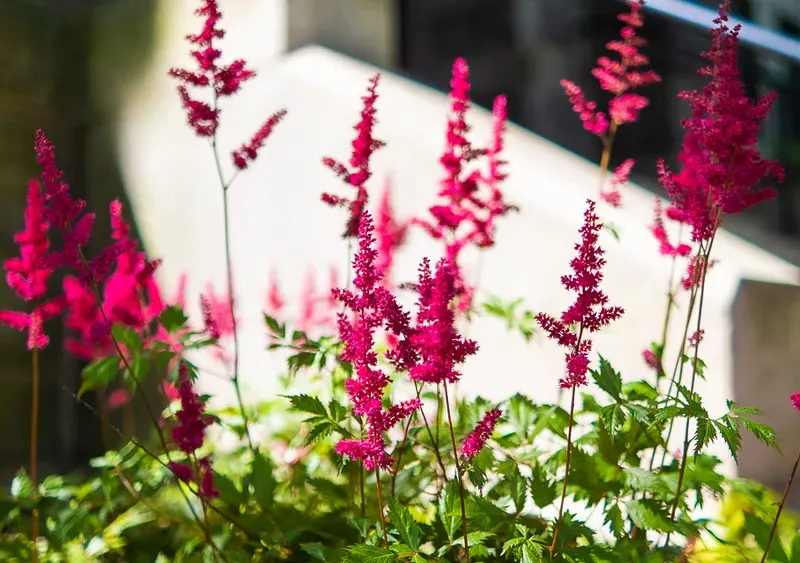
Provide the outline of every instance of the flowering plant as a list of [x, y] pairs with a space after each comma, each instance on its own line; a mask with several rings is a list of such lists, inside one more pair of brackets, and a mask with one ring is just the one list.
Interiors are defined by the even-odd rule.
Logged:
[[[643, 375], [625, 380], [604, 357], [595, 354], [591, 336], [627, 313], [603, 290], [602, 205], [622, 206], [621, 190], [635, 162], [627, 160], [605, 184], [611, 153], [620, 126], [637, 120], [648, 99], [635, 91], [660, 80], [642, 53], [643, 2], [630, 2], [619, 40], [611, 41], [593, 74], [612, 97], [604, 113], [568, 80], [562, 84], [585, 128], [603, 142], [599, 202], [587, 200], [568, 273], [559, 280], [574, 300], [561, 314], [522, 310], [523, 302], [480, 301], [466, 274], [462, 251], [472, 245], [483, 252], [492, 247], [503, 217], [516, 209], [503, 196], [506, 99], [495, 99], [493, 138], [482, 148], [470, 133], [469, 65], [461, 58], [454, 63], [440, 189], [426, 216], [402, 221], [393, 216], [387, 188], [373, 217], [371, 156], [385, 144], [375, 137], [380, 76], [370, 79], [347, 163], [326, 156], [321, 162], [343, 180], [352, 195], [321, 194], [323, 202], [346, 211], [343, 234], [354, 250], [345, 285], [332, 278], [329, 291], [317, 293], [312, 278], [296, 319], [289, 318], [275, 275], [267, 292], [265, 320], [268, 348], [286, 357], [285, 396], [253, 404], [242, 401], [227, 197], [236, 177], [223, 176], [217, 136], [221, 103], [256, 75], [242, 59], [222, 65], [218, 41], [224, 34], [217, 0], [201, 0], [202, 31], [189, 37], [197, 69], [171, 69], [190, 127], [210, 142], [223, 200], [228, 294], [218, 297], [210, 287], [201, 297], [202, 322], [186, 318], [183, 290], [167, 301], [154, 276], [160, 263], [139, 250], [118, 202], [111, 203], [112, 242], [94, 258], [85, 252], [95, 219], [70, 192], [45, 133], [37, 131], [35, 148], [42, 175], [29, 184], [24, 230], [15, 237], [21, 256], [5, 260], [6, 282], [28, 306], [22, 311], [0, 311], [0, 323], [26, 333], [32, 361], [31, 461], [0, 500], [0, 553], [5, 561], [81, 562], [304, 561], [384, 563], [442, 561], [725, 561], [729, 555], [789, 562], [800, 557], [796, 519], [782, 514], [794, 471], [776, 511], [763, 487], [723, 477], [707, 445], [721, 439], [736, 459], [742, 428], [775, 447], [775, 433], [755, 419], [759, 411], [730, 402], [722, 417], [710, 416], [694, 386], [704, 375], [702, 310], [714, 239], [726, 214], [736, 213], [774, 195], [759, 184], [767, 175], [782, 179], [781, 166], [761, 158], [756, 145], [758, 129], [774, 98], [769, 95], [755, 102], [745, 98], [736, 64], [738, 29], [727, 27], [727, 4], [721, 6], [702, 74], [709, 79], [703, 91], [680, 94], [691, 106], [678, 172], [661, 162], [658, 173], [669, 198], [665, 211], [657, 201], [652, 231], [664, 255], [686, 273], [670, 283], [661, 340], [643, 351]], [[37, 471], [39, 354], [50, 342], [46, 324], [60, 315], [71, 332], [67, 349], [88, 363], [76, 400], [93, 391], [102, 405], [96, 415], [119, 437], [85, 474], [39, 478]], [[464, 360], [483, 351], [465, 334], [472, 315], [499, 315], [528, 341], [540, 331], [564, 351], [564, 372], [557, 377], [567, 404], [540, 404], [519, 393], [497, 404], [480, 398], [468, 402], [456, 395]], [[392, 279], [393, 254], [415, 227], [443, 244], [440, 260], [421, 257], [416, 283], [397, 285]], [[211, 351], [221, 362], [236, 393], [236, 406], [214, 410], [198, 389], [198, 350]], [[230, 157], [238, 175], [260, 156], [288, 113], [279, 109]], [[676, 358], [666, 355], [666, 338], [678, 290], [688, 293], [684, 335]], [[724, 499], [729, 535], [720, 539], [714, 523], [696, 514], [710, 496]], [[152, 425], [148, 436], [134, 435], [132, 402], [141, 401]], [[686, 225], [690, 239], [674, 242], [668, 238], [665, 219]], [[238, 439], [234, 448], [220, 449], [210, 430], [229, 430]], [[744, 525], [731, 521], [730, 506], [746, 506]], [[47, 283], [57, 269], [68, 273], [58, 292]], [[408, 291], [417, 303], [408, 310], [398, 297]], [[301, 378], [312, 391], [295, 391]], [[113, 414], [122, 409], [122, 429]]]

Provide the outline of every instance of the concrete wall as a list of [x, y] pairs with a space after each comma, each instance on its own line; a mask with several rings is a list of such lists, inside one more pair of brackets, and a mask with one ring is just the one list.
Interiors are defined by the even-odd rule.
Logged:
[[[800, 415], [790, 401], [790, 395], [800, 391], [800, 286], [743, 280], [733, 303], [732, 372], [734, 399], [739, 403], [760, 408], [764, 413], [761, 421], [775, 428], [778, 442], [783, 447], [783, 455], [770, 449], [745, 432], [743, 436], [743, 446], [738, 467], [740, 476], [757, 480], [782, 492], [800, 447], [797, 437], [800, 432]], [[794, 486], [791, 496], [792, 504], [800, 507], [800, 488]]]

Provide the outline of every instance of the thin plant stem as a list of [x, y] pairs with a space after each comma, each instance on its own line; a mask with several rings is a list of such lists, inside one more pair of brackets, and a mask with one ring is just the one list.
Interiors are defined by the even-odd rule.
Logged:
[[789, 480], [785, 488], [774, 520], [771, 527], [770, 533], [768, 537], [760, 563], [765, 563], [770, 549], [771, 543], [774, 537], [782, 511], [785, 505], [798, 468], [800, 464], [800, 452], [798, 455], [794, 463]]
[[[404, 451], [413, 417], [408, 418], [405, 426], [403, 438], [399, 447], [395, 466], [395, 470], [392, 476], [391, 485], [391, 495], [395, 496], [396, 479], [399, 472], [401, 462], [401, 458]], [[434, 442], [434, 437], [422, 406], [418, 410], [421, 414], [427, 433], [432, 444], [433, 449], [438, 465], [442, 471], [443, 479], [447, 480], [446, 468], [443, 462], [438, 445], [439, 444]], [[417, 392], [415, 397], [419, 400], [423, 386], [415, 381], [414, 384]]]
[[610, 160], [617, 130], [619, 126], [612, 120], [608, 133], [608, 136], [603, 139], [603, 151], [601, 156], [600, 165], [599, 187], [602, 192], [609, 168]]
[[389, 548], [388, 532], [383, 509], [384, 506], [383, 501], [380, 469], [376, 464], [375, 471], [377, 489], [378, 511], [383, 534], [384, 544], [387, 549]]
[[359, 466], [360, 468], [359, 473], [360, 477], [359, 481], [360, 493], [360, 502], [361, 516], [363, 519], [366, 515], [366, 507], [365, 484], [365, 470], [364, 466], [360, 462]]
[[[231, 378], [242, 420], [245, 435], [249, 448], [255, 458], [257, 454], [249, 429], [249, 421], [242, 397], [239, 370], [239, 338], [235, 313], [235, 296], [232, 269], [232, 261], [229, 205], [228, 192], [233, 180], [226, 182], [223, 175], [217, 142], [217, 135], [215, 130], [211, 143], [216, 168], [222, 192], [223, 203], [224, 241], [227, 289], [230, 307], [232, 340], [233, 340], [233, 373]], [[215, 90], [214, 97], [214, 109], [218, 108], [218, 98]]]
[[463, 480], [462, 468], [459, 460], [457, 444], [456, 444], [454, 428], [448, 391], [447, 383], [445, 380], [442, 384], [444, 395], [444, 402], [446, 407], [453, 454], [456, 470], [456, 475], [459, 488], [460, 503], [462, 519], [462, 530], [464, 541], [464, 547], [466, 555], [466, 562], [470, 563], [470, 558], [468, 536], [468, 530], [465, 499], [465, 490]]
[[[559, 513], [555, 524], [553, 540], [549, 548], [550, 553], [552, 558], [554, 553], [563, 516], [571, 460], [572, 446], [572, 433], [574, 425], [574, 414], [576, 398], [576, 394], [577, 384], [572, 386], [567, 442], [565, 472], [560, 501]], [[580, 334], [578, 341], [580, 343]]]
[[[38, 435], [40, 382], [39, 349], [35, 345], [32, 351], [32, 394], [31, 417], [30, 446], [30, 472], [31, 490], [34, 503], [38, 500]], [[38, 507], [34, 507], [32, 517], [32, 536], [33, 544], [32, 559], [33, 563], [38, 563], [39, 513]]]
[[[694, 346], [694, 354], [692, 364], [692, 373], [690, 387], [690, 394], [694, 391], [696, 380], [699, 354], [699, 350], [701, 342], [700, 334], [705, 291], [705, 286], [711, 253], [721, 215], [721, 211], [718, 210], [714, 227], [705, 253], [703, 253], [702, 276], [700, 280], [698, 311], [696, 326], [697, 341]], [[688, 458], [690, 420], [687, 420], [684, 436], [684, 443], [676, 493], [671, 510], [671, 520], [675, 520], [678, 505], [680, 500], [682, 489]], [[670, 535], [668, 534], [665, 541], [665, 546], [669, 544]]]

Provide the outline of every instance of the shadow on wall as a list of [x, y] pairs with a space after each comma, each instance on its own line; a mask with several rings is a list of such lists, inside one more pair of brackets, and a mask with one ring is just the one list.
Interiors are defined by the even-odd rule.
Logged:
[[[72, 189], [73, 195], [87, 200], [89, 209], [99, 215], [91, 253], [110, 236], [107, 215], [108, 202], [125, 194], [114, 150], [114, 126], [119, 94], [146, 63], [152, 49], [155, 29], [156, 0], [79, 1], [50, 3], [27, 0], [5, 0], [0, 3], [0, 149], [0, 186], [4, 204], [0, 210], [0, 255], [6, 257], [18, 254], [12, 236], [22, 228], [27, 181], [38, 174], [33, 151], [34, 130], [43, 129], [56, 146], [57, 161]], [[64, 330], [56, 325], [49, 327], [52, 342], [43, 355], [40, 429], [40, 473], [69, 470], [83, 464], [101, 450], [101, 424], [95, 415], [75, 401], [64, 388], [77, 391], [82, 364], [63, 351]], [[0, 331], [0, 393], [4, 399], [4, 408], [0, 410], [0, 429], [5, 437], [0, 447], [0, 479], [4, 480], [27, 463], [29, 452], [28, 435], [30, 408], [30, 356], [25, 349], [25, 336], [2, 327]], [[0, 308], [19, 309], [25, 306], [3, 283], [0, 289]], [[56, 291], [61, 279], [54, 279], [52, 290]], [[95, 397], [87, 397], [89, 404], [96, 405]]]

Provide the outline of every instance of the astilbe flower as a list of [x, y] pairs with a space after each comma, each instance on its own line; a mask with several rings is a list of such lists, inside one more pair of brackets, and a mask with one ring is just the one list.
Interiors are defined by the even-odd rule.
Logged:
[[284, 310], [286, 303], [281, 293], [278, 280], [277, 272], [273, 269], [270, 273], [265, 301], [265, 313], [275, 318]]
[[[84, 360], [91, 361], [103, 356], [115, 353], [110, 334], [111, 326], [114, 322], [134, 329], [145, 339], [147, 330], [163, 311], [165, 306], [153, 275], [160, 261], [148, 261], [146, 255], [137, 249], [138, 243], [130, 234], [130, 228], [123, 218], [122, 204], [115, 200], [109, 207], [112, 231], [112, 246], [116, 255], [112, 272], [104, 279], [92, 280], [93, 287], [89, 287], [78, 278], [69, 275], [64, 278], [63, 289], [67, 307], [65, 326], [74, 332], [74, 336], [68, 338], [65, 345], [68, 351]], [[95, 289], [100, 293], [103, 303], [98, 303]]]
[[614, 207], [621, 207], [621, 195], [619, 188], [628, 183], [633, 166], [635, 162], [634, 159], [627, 159], [619, 166], [615, 170], [614, 174], [611, 179], [610, 185], [608, 190], [601, 190], [600, 196], [605, 201]]
[[711, 50], [702, 54], [711, 63], [699, 71], [701, 75], [709, 77], [709, 81], [701, 91], [682, 92], [679, 96], [688, 101], [692, 108], [691, 116], [681, 122], [686, 132], [679, 158], [683, 168], [676, 175], [663, 162], [659, 162], [659, 179], [671, 199], [670, 214], [690, 227], [692, 241], [701, 242], [710, 240], [720, 223], [722, 215], [739, 213], [758, 203], [775, 197], [776, 193], [773, 188], [759, 188], [759, 183], [768, 175], [782, 182], [784, 177], [783, 168], [776, 162], [763, 159], [756, 147], [761, 123], [766, 117], [776, 98], [774, 91], [753, 102], [746, 97], [738, 65], [739, 25], [732, 29], [727, 26], [729, 7], [727, 2], [720, 6], [718, 18], [714, 20], [717, 27], [711, 31]]
[[[113, 245], [96, 259], [87, 263], [82, 260], [81, 248], [88, 242], [94, 222], [94, 214], [82, 214], [85, 208], [85, 201], [72, 198], [68, 184], [63, 181], [63, 172], [56, 167], [54, 147], [42, 131], [37, 129], [35, 136], [36, 160], [40, 167], [40, 177], [29, 182], [25, 215], [25, 229], [13, 238], [20, 248], [20, 257], [5, 260], [6, 280], [10, 288], [24, 301], [39, 301], [30, 312], [0, 311], [0, 322], [16, 330], [28, 331], [27, 345], [29, 349], [46, 347], [50, 340], [44, 330], [44, 323], [63, 312], [65, 305], [63, 295], [44, 301], [47, 289], [47, 283], [55, 270], [63, 267], [79, 272], [84, 283], [94, 275], [101, 274], [104, 261], [116, 251]], [[54, 235], [61, 239], [62, 245], [60, 249], [52, 249], [50, 237]]]
[[494, 408], [486, 412], [484, 416], [478, 423], [472, 432], [466, 437], [462, 443], [462, 452], [465, 460], [469, 460], [475, 457], [484, 448], [487, 441], [491, 435], [502, 414], [502, 410]]
[[[177, 87], [188, 117], [189, 124], [199, 136], [213, 137], [219, 124], [219, 110], [216, 106], [217, 97], [230, 96], [239, 90], [243, 82], [253, 77], [255, 73], [247, 68], [244, 60], [235, 60], [229, 65], [220, 65], [221, 52], [214, 42], [224, 37], [224, 31], [217, 26], [222, 17], [216, 0], [202, 0], [201, 7], [196, 10], [197, 15], [204, 18], [203, 27], [200, 33], [188, 35], [187, 40], [196, 47], [190, 52], [197, 65], [197, 71], [177, 68], [170, 69], [169, 74], [182, 83]], [[214, 97], [214, 105], [192, 98], [189, 93], [188, 86], [212, 89]]]
[[619, 20], [625, 24], [621, 31], [620, 40], [609, 41], [606, 45], [606, 49], [617, 54], [619, 61], [606, 56], [598, 58], [597, 65], [592, 71], [592, 75], [598, 80], [601, 89], [614, 95], [608, 106], [608, 118], [604, 112], [598, 111], [596, 103], [587, 100], [579, 86], [569, 80], [562, 80], [561, 85], [573, 105], [573, 109], [580, 117], [586, 130], [600, 137], [606, 136], [612, 123], [616, 127], [623, 124], [638, 121], [640, 112], [648, 105], [648, 99], [632, 91], [660, 81], [661, 77], [653, 70], [643, 70], [649, 63], [649, 59], [638, 50], [647, 42], [636, 34], [636, 30], [643, 26], [643, 0], [633, 0], [628, 2], [629, 12], [618, 16]]
[[[177, 391], [180, 409], [176, 414], [177, 422], [171, 431], [171, 436], [178, 449], [186, 455], [189, 461], [185, 462], [170, 461], [169, 466], [179, 480], [189, 483], [193, 481], [198, 485], [198, 494], [207, 497], [216, 497], [219, 493], [215, 489], [213, 483], [213, 472], [210, 457], [198, 458], [196, 452], [204, 445], [206, 428], [213, 423], [213, 418], [205, 413], [205, 404], [197, 394], [188, 373], [188, 369], [185, 362], [180, 362], [179, 369]], [[197, 460], [193, 465], [192, 460]]]
[[[361, 461], [368, 470], [389, 468], [393, 461], [386, 451], [384, 434], [395, 425], [412, 414], [422, 403], [417, 399], [401, 402], [384, 409], [383, 396], [392, 379], [378, 365], [378, 356], [375, 350], [376, 332], [383, 329], [390, 331], [399, 336], [407, 337], [410, 333], [409, 316], [397, 303], [393, 295], [382, 285], [381, 275], [375, 265], [377, 253], [374, 247], [373, 224], [371, 216], [366, 211], [362, 216], [359, 231], [359, 248], [353, 260], [355, 275], [353, 282], [354, 290], [344, 289], [333, 289], [333, 296], [347, 308], [349, 313], [340, 313], [338, 319], [339, 334], [344, 346], [340, 359], [352, 363], [354, 376], [344, 383], [355, 415], [367, 417], [366, 434], [358, 439], [348, 439], [340, 441], [335, 448], [338, 453]], [[397, 364], [413, 365], [417, 360], [410, 349], [397, 349], [392, 359]]]
[[[234, 333], [233, 313], [230, 296], [226, 293], [221, 296], [217, 295], [212, 284], [207, 284], [206, 291], [201, 294], [201, 310], [204, 321], [204, 331], [213, 339], [217, 341], [217, 346], [214, 351], [214, 356], [219, 360], [228, 365], [233, 364], [233, 359], [220, 341], [228, 337], [232, 337]], [[240, 319], [236, 318], [236, 326], [240, 325]]]
[[457, 333], [455, 326], [455, 313], [451, 305], [457, 293], [456, 270], [452, 263], [444, 259], [440, 260], [432, 276], [429, 259], [424, 259], [420, 267], [417, 288], [419, 294], [414, 332], [410, 339], [412, 345], [419, 355], [419, 361], [409, 369], [409, 377], [413, 380], [431, 384], [456, 383], [461, 375], [454, 367], [464, 362], [467, 357], [476, 353], [478, 347], [476, 341], [464, 338]]
[[378, 254], [376, 265], [387, 287], [391, 287], [391, 273], [395, 252], [405, 242], [409, 225], [407, 221], [400, 221], [395, 217], [391, 203], [391, 185], [387, 182], [377, 211], [376, 228], [376, 235], [378, 246]]
[[370, 166], [371, 158], [374, 152], [386, 144], [382, 141], [374, 138], [373, 132], [376, 122], [376, 110], [375, 105], [378, 98], [377, 88], [380, 80], [380, 74], [376, 74], [370, 80], [366, 95], [362, 97], [363, 103], [360, 121], [355, 125], [356, 136], [352, 142], [352, 151], [348, 166], [330, 157], [324, 157], [322, 161], [324, 165], [330, 168], [349, 185], [357, 191], [351, 199], [328, 193], [322, 193], [322, 200], [329, 205], [345, 207], [350, 211], [343, 237], [348, 238], [356, 237], [359, 231], [359, 225], [361, 218], [365, 211], [368, 198], [366, 183], [372, 174]]
[[691, 247], [687, 244], [683, 243], [674, 244], [670, 242], [664, 223], [664, 214], [660, 199], [656, 199], [655, 206], [654, 222], [650, 229], [659, 244], [659, 252], [663, 255], [673, 257], [684, 257], [689, 255], [691, 251]]
[[[459, 255], [464, 248], [471, 244], [481, 248], [493, 247], [495, 240], [495, 220], [516, 208], [504, 202], [500, 184], [507, 176], [503, 169], [505, 163], [501, 158], [507, 113], [507, 103], [504, 96], [498, 96], [493, 103], [493, 136], [488, 148], [475, 148], [467, 136], [470, 131], [466, 118], [470, 103], [469, 69], [465, 60], [458, 58], [453, 65], [450, 96], [451, 102], [451, 113], [447, 126], [445, 150], [440, 160], [445, 172], [438, 195], [442, 201], [428, 208], [432, 219], [413, 219], [413, 223], [422, 227], [435, 239], [445, 240], [445, 256], [456, 268], [459, 293], [463, 298], [460, 305], [461, 310], [468, 309], [472, 289], [465, 283], [459, 264]], [[485, 174], [480, 169], [467, 170], [469, 163], [485, 155], [488, 161], [488, 170]]]
[[[195, 47], [189, 52], [196, 63], [196, 70], [173, 68], [169, 70], [169, 75], [179, 80], [178, 92], [189, 124], [198, 136], [215, 138], [219, 125], [219, 98], [232, 96], [240, 90], [242, 83], [254, 77], [256, 73], [247, 67], [247, 63], [242, 59], [237, 59], [226, 65], [219, 63], [222, 54], [217, 43], [226, 34], [219, 24], [222, 17], [217, 0], [201, 0], [201, 5], [195, 13], [204, 19], [202, 30], [197, 34], [190, 34], [185, 38]], [[232, 153], [233, 165], [241, 171], [257, 158], [258, 152], [279, 122], [286, 116], [286, 110], [279, 110], [268, 118], [248, 142]], [[190, 87], [210, 90], [212, 103], [194, 98], [189, 93]]]
[[[621, 307], [608, 305], [608, 298], [599, 287], [603, 277], [603, 268], [606, 262], [603, 256], [604, 252], [598, 245], [599, 234], [603, 226], [595, 213], [595, 203], [591, 200], [587, 200], [588, 206], [584, 214], [584, 223], [580, 230], [581, 241], [574, 246], [578, 255], [570, 262], [572, 273], [561, 277], [561, 282], [564, 287], [575, 294], [575, 302], [563, 312], [559, 319], [542, 312], [536, 315], [536, 320], [549, 337], [567, 350], [566, 357], [566, 367], [567, 375], [558, 382], [562, 389], [586, 385], [586, 380], [592, 343], [584, 334], [595, 332], [619, 318], [624, 312]], [[577, 325], [578, 329], [577, 333], [571, 329]]]
[[793, 405], [798, 412], [800, 412], [800, 392], [798, 392], [791, 395], [791, 401]]

